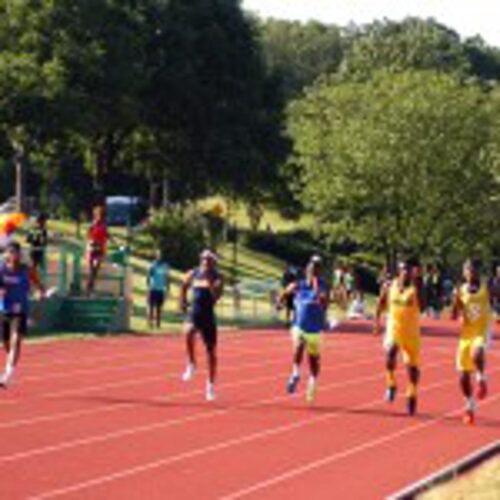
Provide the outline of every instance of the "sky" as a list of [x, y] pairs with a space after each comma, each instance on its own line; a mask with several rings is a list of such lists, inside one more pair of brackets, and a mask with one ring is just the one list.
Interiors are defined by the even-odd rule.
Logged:
[[427, 18], [431, 17], [456, 31], [464, 37], [479, 35], [489, 44], [500, 47], [500, 0], [243, 0], [243, 7], [258, 14], [262, 17], [272, 17], [280, 19], [308, 20], [315, 19], [322, 22], [345, 26], [352, 21], [358, 24], [364, 24], [377, 19], [384, 19], [399, 20], [409, 16], [414, 16]]

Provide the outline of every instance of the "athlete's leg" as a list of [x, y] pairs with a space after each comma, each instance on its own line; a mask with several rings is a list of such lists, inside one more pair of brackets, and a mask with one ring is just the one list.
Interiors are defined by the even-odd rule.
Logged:
[[310, 374], [306, 394], [306, 400], [310, 403], [314, 401], [316, 393], [317, 380], [320, 373], [321, 363], [320, 353], [321, 351], [321, 336], [319, 332], [314, 334], [305, 334], [303, 338], [305, 339], [308, 356], [310, 370]]
[[465, 400], [465, 411], [463, 419], [465, 424], [474, 424], [476, 406], [473, 392], [472, 375], [475, 368], [474, 364], [472, 346], [472, 341], [469, 339], [461, 339], [458, 345], [456, 361], [459, 374], [459, 380], [460, 388]]
[[207, 346], [207, 357], [208, 361], [209, 373], [208, 379], [210, 383], [214, 384], [216, 381], [218, 362], [217, 353], [217, 349], [215, 345]]
[[319, 376], [320, 372], [321, 365], [320, 361], [321, 361], [320, 355], [309, 355], [309, 363], [311, 376], [315, 378], [315, 379]]
[[188, 361], [193, 365], [196, 366], [195, 340], [196, 328], [192, 325], [187, 324], [185, 332], [186, 338], [186, 345]]
[[466, 402], [466, 405], [464, 417], [464, 423], [469, 424], [473, 424], [475, 417], [475, 400], [473, 396], [473, 390], [471, 372], [467, 371], [460, 372], [460, 386], [461, 390]]
[[6, 355], [9, 353], [10, 349], [10, 322], [4, 319], [2, 329], [3, 327], [2, 335], [2, 339], [4, 348]]
[[95, 284], [100, 269], [101, 263], [101, 259], [96, 257], [90, 258], [89, 267], [89, 276], [87, 286], [87, 296], [93, 293], [95, 288]]
[[297, 387], [300, 380], [300, 368], [303, 361], [306, 345], [302, 333], [299, 329], [294, 328], [292, 331], [293, 342], [294, 346], [293, 357], [292, 372], [288, 379], [287, 384], [287, 392], [291, 394], [295, 393]]
[[296, 348], [295, 349], [293, 358], [294, 368], [295, 369], [299, 370], [301, 365], [303, 361], [305, 350], [305, 342], [301, 339], [297, 344]]
[[473, 392], [472, 388], [471, 373], [469, 372], [464, 372], [466, 371], [460, 373], [460, 386], [462, 393], [467, 400], [471, 399], [472, 397]]
[[214, 318], [208, 318], [204, 326], [205, 327], [201, 330], [207, 353], [208, 369], [208, 378], [206, 386], [206, 397], [207, 401], [213, 401], [215, 398], [215, 384], [217, 376], [218, 361], [217, 352], [217, 326]]
[[159, 330], [161, 327], [163, 312], [163, 303], [161, 300], [156, 307], [155, 314], [156, 312], [156, 326]]
[[477, 396], [480, 400], [484, 399], [487, 395], [487, 384], [485, 371], [486, 365], [486, 355], [484, 346], [479, 346], [475, 348], [473, 355], [473, 360], [477, 375]]
[[420, 368], [415, 365], [408, 365], [407, 368], [409, 383], [407, 390], [407, 409], [409, 414], [412, 415], [416, 413], [417, 405], [418, 386], [420, 379]]
[[13, 375], [21, 355], [21, 346], [22, 340], [26, 327], [26, 319], [23, 317], [15, 317], [9, 319], [9, 336], [8, 347], [5, 365], [5, 369], [2, 377], [0, 383], [5, 387]]
[[187, 322], [184, 327], [184, 334], [186, 343], [187, 365], [182, 377], [183, 381], [188, 381], [192, 379], [194, 375], [196, 368], [195, 341], [196, 328], [193, 323]]
[[149, 292], [148, 297], [148, 320], [149, 328], [152, 329], [154, 325], [153, 323], [154, 313], [154, 309], [153, 298], [151, 292]]
[[386, 350], [385, 366], [386, 370], [386, 386], [385, 399], [389, 402], [393, 402], [395, 398], [397, 390], [397, 383], [395, 373], [397, 365], [397, 357], [399, 350], [398, 344], [393, 344], [388, 346]]

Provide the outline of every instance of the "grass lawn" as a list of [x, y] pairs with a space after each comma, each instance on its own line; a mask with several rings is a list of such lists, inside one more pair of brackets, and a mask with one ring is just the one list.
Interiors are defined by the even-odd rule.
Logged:
[[419, 497], [420, 500], [494, 500], [500, 498], [500, 457], [489, 461], [475, 470], [465, 476], [446, 484], [437, 487]]
[[[219, 251], [222, 258], [220, 264], [221, 269], [229, 284], [234, 276], [238, 281], [249, 282], [260, 282], [264, 280], [278, 280], [281, 276], [284, 266], [283, 262], [270, 256], [238, 246], [236, 262], [234, 258], [234, 250], [232, 245], [222, 245]], [[227, 287], [227, 292], [220, 304], [218, 313], [221, 324], [229, 326], [249, 326], [273, 324], [276, 320], [269, 293], [256, 293], [248, 294], [244, 291], [238, 308], [235, 307], [235, 302], [231, 287]], [[130, 259], [133, 275], [132, 291], [133, 311], [131, 322], [132, 330], [136, 331], [147, 332], [148, 328], [146, 316], [146, 303], [147, 289], [146, 278], [149, 261], [134, 255]], [[165, 322], [165, 329], [176, 332], [180, 330], [183, 317], [179, 312], [178, 300], [183, 271], [176, 269], [171, 269], [171, 286], [168, 300], [165, 306], [164, 318]], [[60, 240], [82, 241], [76, 238], [77, 230], [75, 223], [66, 221], [49, 221], [49, 234], [58, 236]], [[121, 244], [125, 243], [126, 228], [112, 228], [111, 233], [116, 243]], [[85, 235], [87, 225], [82, 225], [81, 232], [81, 238]]]
[[[230, 213], [229, 213], [227, 201], [221, 197], [212, 197], [199, 202], [198, 205], [203, 210], [210, 210], [219, 204], [223, 209], [223, 217], [229, 217], [231, 223], [236, 223], [240, 229], [250, 229], [250, 223], [245, 204], [241, 203], [237, 203], [231, 207]], [[284, 219], [276, 210], [266, 208], [261, 221], [261, 229], [270, 227], [273, 232], [284, 231], [284, 232], [308, 227], [312, 224], [312, 217], [305, 215], [298, 221]]]
[[[277, 318], [273, 305], [274, 297], [271, 292], [271, 287], [276, 285], [282, 274], [285, 263], [269, 255], [251, 250], [238, 244], [236, 262], [233, 244], [225, 244], [218, 249], [221, 256], [220, 267], [226, 279], [227, 284], [226, 293], [218, 308], [218, 315], [221, 324], [229, 327], [264, 326], [276, 324]], [[132, 331], [149, 332], [146, 315], [147, 307], [146, 301], [147, 291], [146, 278], [149, 262], [134, 254], [130, 259], [133, 276], [132, 290], [133, 310], [131, 321]], [[180, 332], [183, 316], [179, 313], [178, 300], [183, 271], [176, 269], [171, 269], [171, 286], [168, 300], [165, 306], [163, 331], [167, 331]], [[58, 236], [56, 240], [79, 242], [83, 244], [87, 224], [81, 225], [81, 239], [76, 239], [77, 229], [75, 223], [67, 221], [49, 221], [49, 233]], [[116, 244], [125, 244], [126, 228], [112, 228], [111, 232]], [[273, 220], [281, 231], [288, 224], [276, 213], [267, 210], [266, 216]], [[234, 278], [242, 285], [239, 303], [231, 287]], [[366, 299], [368, 311], [374, 312], [374, 297], [366, 295]], [[338, 318], [342, 318], [345, 313], [334, 306], [331, 312]], [[238, 207], [238, 215], [242, 221], [247, 217], [243, 207]], [[292, 227], [298, 227], [295, 222]]]

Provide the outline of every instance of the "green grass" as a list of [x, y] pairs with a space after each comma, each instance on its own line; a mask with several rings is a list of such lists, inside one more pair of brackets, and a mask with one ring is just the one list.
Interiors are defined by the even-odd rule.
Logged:
[[[234, 258], [232, 244], [222, 245], [219, 251], [221, 258], [220, 266], [229, 286], [234, 276], [239, 280], [260, 280], [279, 279], [282, 273], [284, 262], [267, 255], [238, 246], [236, 265]], [[266, 325], [276, 323], [269, 293], [256, 297], [244, 297], [239, 312], [235, 311], [233, 298], [230, 287], [228, 287], [228, 292], [223, 298], [219, 307], [218, 315], [222, 326], [232, 326], [245, 327], [255, 325]], [[131, 255], [130, 263], [133, 274], [132, 290], [133, 310], [131, 325], [133, 331], [148, 332], [146, 313], [146, 305], [147, 291], [146, 278], [149, 261], [136, 255]], [[178, 309], [178, 299], [180, 291], [180, 286], [184, 272], [178, 269], [171, 269], [171, 287], [164, 313], [165, 329], [175, 332], [180, 330], [183, 318]], [[57, 220], [49, 222], [49, 233], [58, 237], [54, 239], [56, 247], [59, 242], [84, 243], [87, 224], [81, 226], [80, 239], [76, 238], [77, 230], [75, 222]], [[126, 228], [112, 228], [111, 233], [116, 244], [124, 244], [126, 237]]]
[[[253, 280], [278, 279], [281, 275], [283, 263], [268, 256], [239, 247], [236, 269], [232, 257], [232, 247], [223, 245], [220, 252], [222, 256], [220, 267], [229, 284], [235, 268], [237, 280]], [[239, 314], [235, 311], [233, 297], [229, 285], [227, 291], [219, 306], [218, 314], [221, 325], [246, 327], [253, 323], [266, 325], [274, 323], [270, 294], [255, 298], [243, 297]], [[137, 257], [132, 257], [131, 262], [133, 269], [133, 293], [134, 313], [132, 319], [132, 329], [142, 331], [149, 331], [146, 319], [146, 275], [149, 262]], [[178, 330], [183, 318], [178, 312], [178, 300], [183, 272], [172, 268], [171, 275], [171, 288], [165, 308], [164, 318], [169, 329]]]
[[[222, 216], [229, 220], [230, 223], [236, 223], [240, 229], [250, 229], [250, 222], [245, 204], [240, 202], [233, 204], [229, 210], [227, 200], [221, 197], [212, 197], [199, 202], [198, 205], [202, 210], [211, 210], [217, 205], [223, 206], [223, 212]], [[265, 229], [269, 226], [273, 232], [286, 232], [306, 227], [310, 227], [313, 219], [309, 216], [303, 216], [299, 221], [289, 220], [282, 217], [277, 210], [266, 208], [261, 221], [261, 229]]]

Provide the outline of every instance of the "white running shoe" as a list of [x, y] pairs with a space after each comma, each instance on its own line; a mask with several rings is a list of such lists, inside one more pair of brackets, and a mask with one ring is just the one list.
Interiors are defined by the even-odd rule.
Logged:
[[206, 391], [206, 400], [209, 402], [213, 402], [215, 399], [215, 395], [214, 384], [207, 382]]
[[7, 389], [11, 378], [11, 374], [5, 373], [3, 373], [0, 377], [0, 388]]
[[0, 388], [7, 388], [11, 380], [14, 373], [14, 369], [11, 367], [6, 367], [4, 372], [0, 378]]
[[182, 376], [182, 380], [185, 382], [192, 380], [195, 374], [195, 367], [192, 363], [188, 364]]

